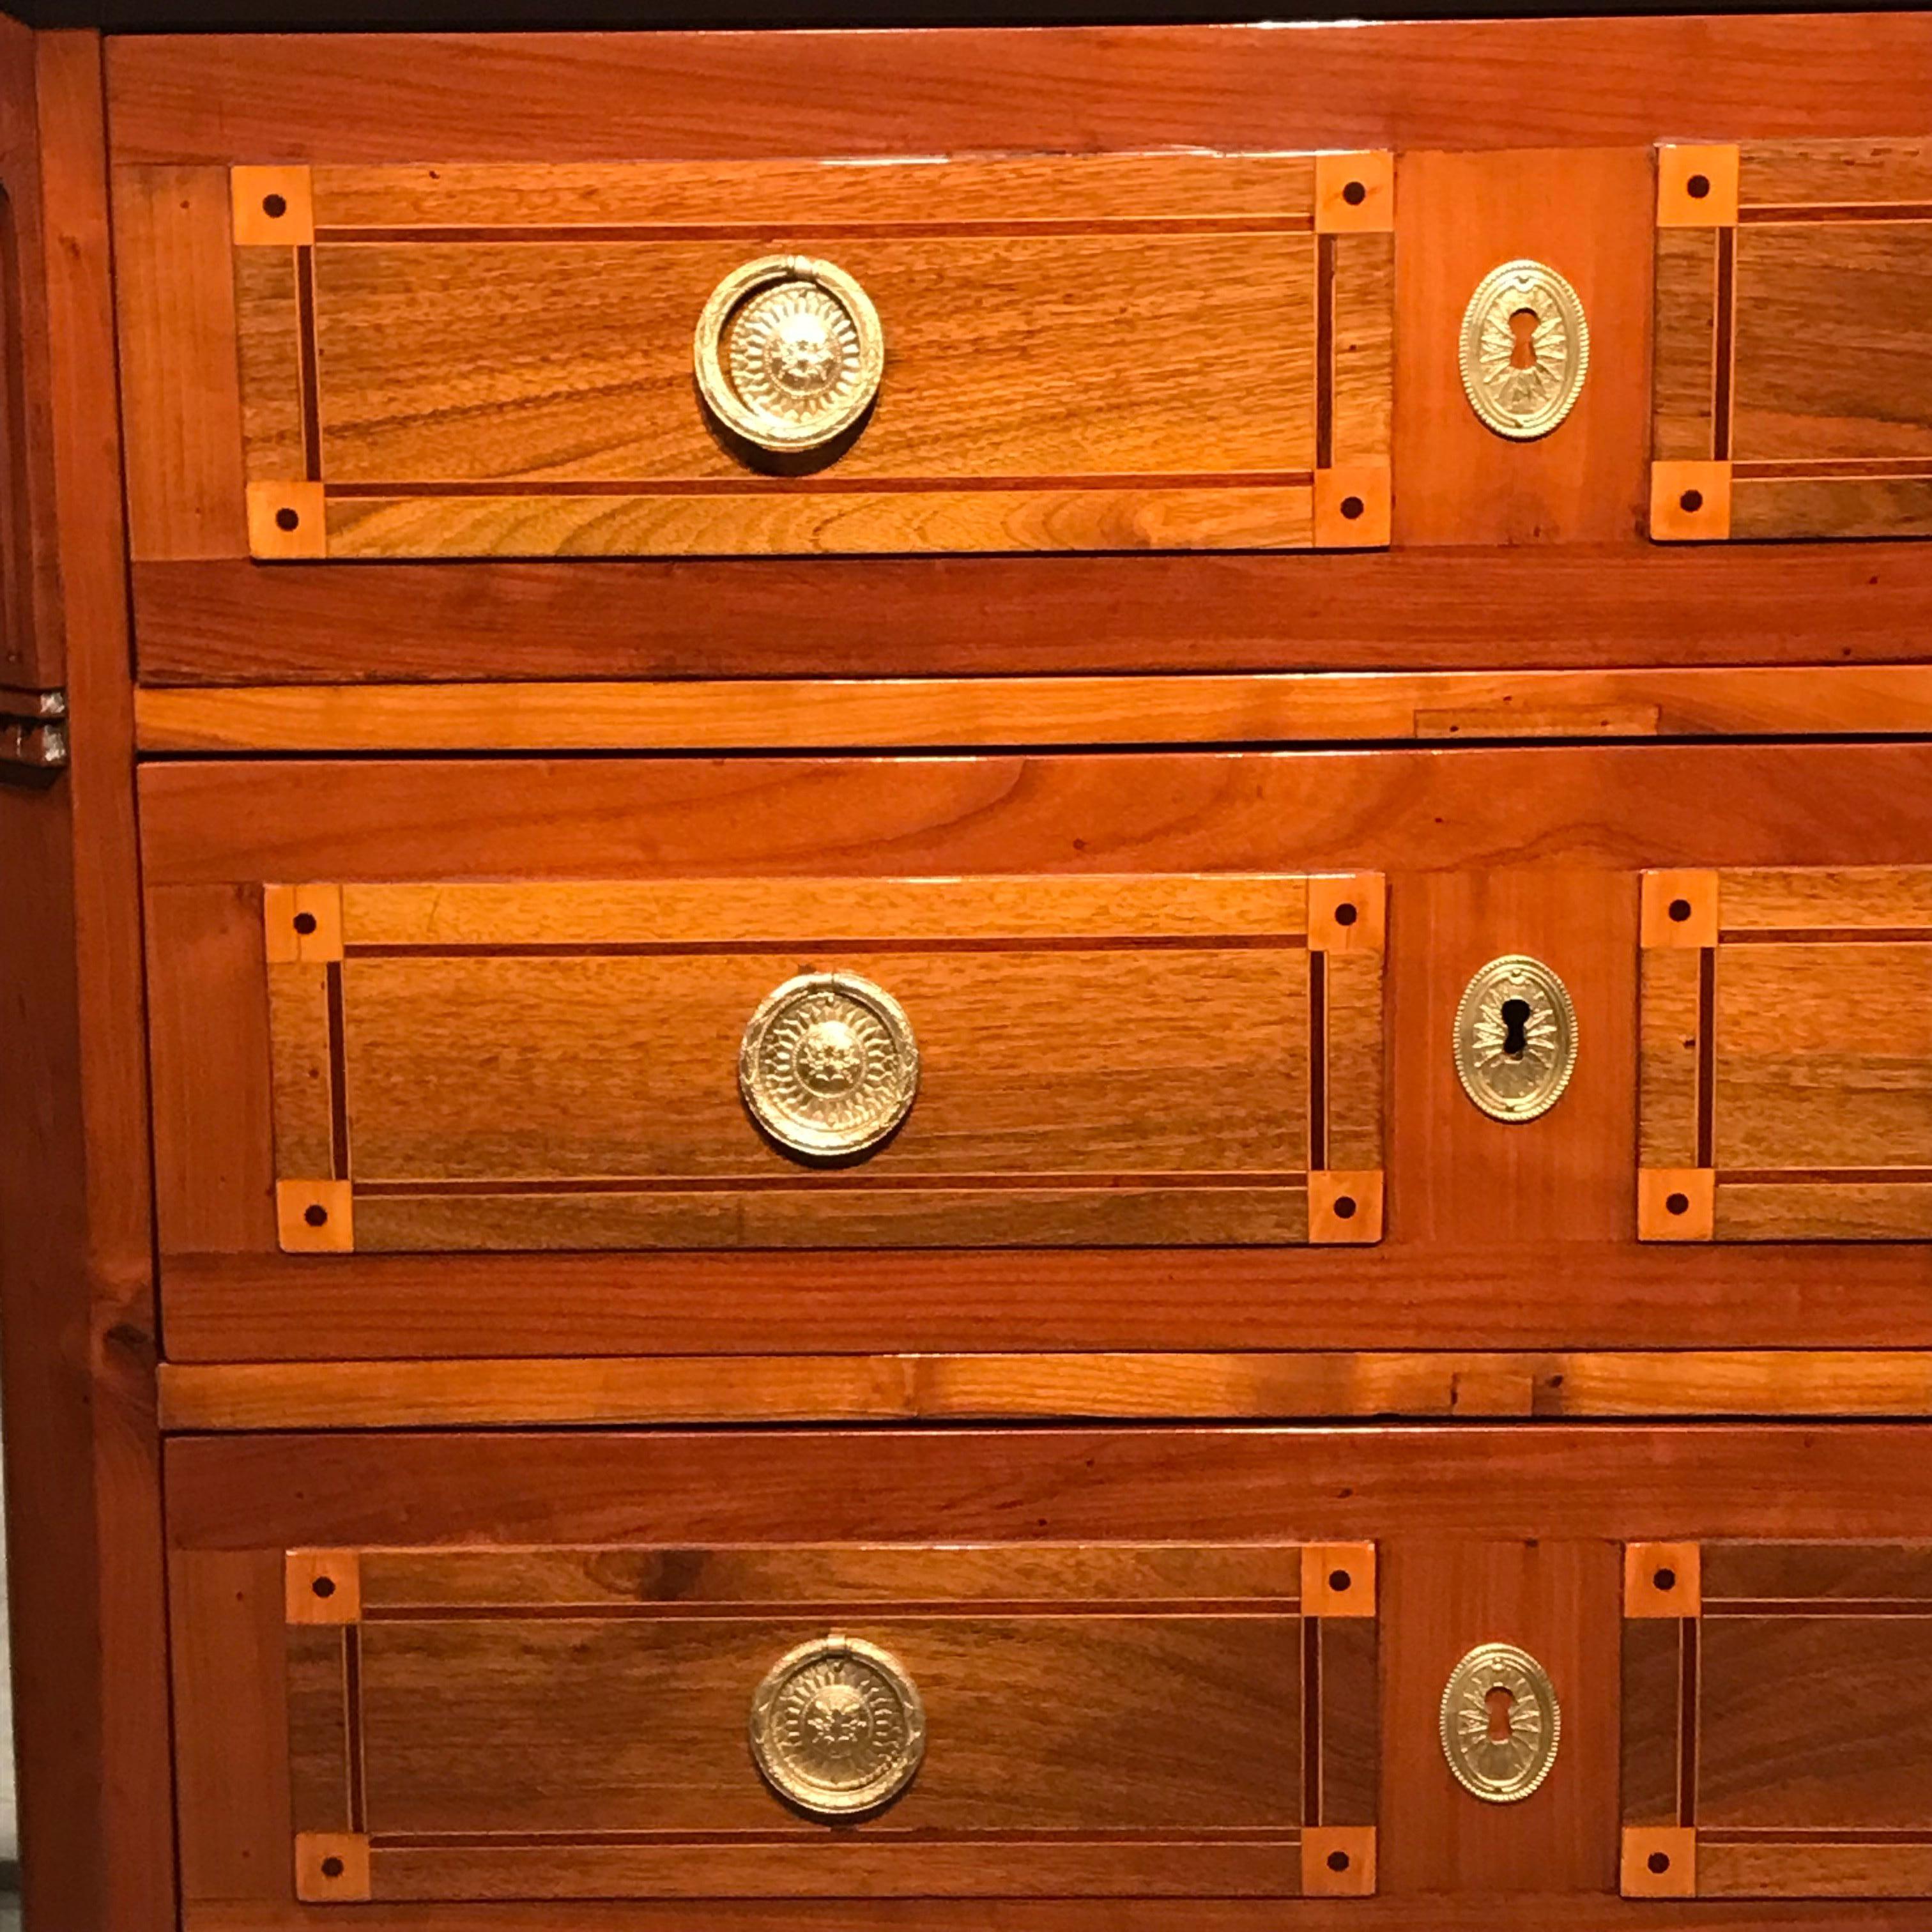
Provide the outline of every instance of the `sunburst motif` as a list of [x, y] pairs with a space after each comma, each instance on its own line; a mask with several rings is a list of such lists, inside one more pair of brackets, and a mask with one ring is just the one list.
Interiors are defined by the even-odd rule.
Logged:
[[811, 1664], [794, 1675], [779, 1696], [775, 1714], [773, 1738], [784, 1760], [799, 1776], [824, 1789], [845, 1792], [863, 1788], [893, 1762], [906, 1741], [904, 1712], [896, 1690], [880, 1672], [866, 1662], [848, 1655]]
[[910, 1108], [918, 1083], [919, 1054], [904, 1014], [883, 990], [854, 975], [815, 974], [788, 982], [766, 999], [748, 1026], [740, 1057], [740, 1088], [754, 1117], [780, 1143], [796, 1153], [825, 1157], [863, 1152], [893, 1132]]
[[727, 355], [732, 385], [745, 404], [782, 424], [803, 424], [841, 413], [851, 403], [861, 381], [862, 362], [859, 333], [851, 316], [836, 298], [815, 283], [793, 280], [765, 290], [746, 302], [730, 320]]
[[782, 1796], [811, 1814], [830, 1818], [854, 1816], [878, 1809], [898, 1796], [916, 1774], [925, 1751], [926, 1721], [922, 1702], [914, 1680], [892, 1654], [863, 1640], [836, 1634], [790, 1652], [769, 1670], [753, 1698], [750, 1732], [753, 1756], [761, 1773]]
[[1576, 401], [1587, 373], [1589, 349], [1587, 320], [1576, 292], [1558, 272], [1540, 262], [1521, 260], [1501, 265], [1480, 281], [1464, 313], [1460, 340], [1461, 371], [1470, 404], [1484, 423], [1498, 434], [1519, 440], [1540, 437], [1560, 424]]

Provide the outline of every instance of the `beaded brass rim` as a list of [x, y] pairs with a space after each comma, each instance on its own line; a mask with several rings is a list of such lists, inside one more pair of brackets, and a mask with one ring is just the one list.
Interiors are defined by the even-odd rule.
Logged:
[[1574, 286], [1556, 270], [1533, 260], [1518, 259], [1500, 265], [1480, 280], [1465, 310], [1460, 338], [1460, 372], [1470, 405], [1484, 424], [1500, 436], [1517, 440], [1536, 440], [1555, 430], [1570, 412], [1581, 392], [1588, 368], [1589, 334], [1583, 305]]
[[[1554, 1765], [1560, 1742], [1561, 1711], [1551, 1679], [1534, 1657], [1514, 1645], [1498, 1642], [1474, 1648], [1459, 1661], [1446, 1684], [1440, 1710], [1440, 1735], [1445, 1759], [1456, 1780], [1475, 1798], [1492, 1803], [1514, 1803], [1527, 1798], [1542, 1784]], [[1507, 1700], [1500, 1718], [1504, 1736], [1494, 1736], [1499, 1717], [1491, 1700], [1500, 1691]]]
[[904, 1010], [883, 988], [857, 975], [833, 973], [803, 974], [776, 988], [753, 1012], [740, 1045], [739, 1077], [742, 1097], [756, 1123], [786, 1151], [807, 1158], [836, 1159], [864, 1154], [889, 1138], [904, 1120], [917, 1094], [920, 1054]]
[[750, 1743], [760, 1774], [784, 1800], [812, 1816], [837, 1820], [876, 1810], [896, 1799], [912, 1781], [922, 1760], [926, 1744], [926, 1714], [917, 1688], [899, 1660], [880, 1646], [837, 1633], [795, 1648], [772, 1667], [754, 1693], [750, 1718]]
[[1538, 1118], [1555, 1106], [1567, 1088], [1575, 1067], [1578, 1028], [1570, 998], [1560, 976], [1546, 964], [1529, 956], [1508, 955], [1490, 962], [1472, 976], [1459, 1003], [1454, 1021], [1453, 1050], [1459, 1078], [1470, 1100], [1490, 1117], [1505, 1123], [1523, 1123]]
[[878, 394], [885, 362], [884, 331], [873, 304], [856, 280], [830, 262], [801, 256], [772, 256], [745, 262], [721, 280], [707, 301], [696, 328], [694, 345], [695, 376], [702, 400], [716, 418], [742, 441], [772, 453], [807, 452], [834, 442], [859, 422]]

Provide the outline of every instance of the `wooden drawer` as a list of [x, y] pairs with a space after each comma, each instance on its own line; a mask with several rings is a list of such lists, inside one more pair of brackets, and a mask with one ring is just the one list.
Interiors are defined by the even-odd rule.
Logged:
[[[1900, 1544], [1930, 1504], [1922, 1429], [1552, 1427], [279, 1436], [174, 1442], [167, 1462], [176, 1726], [188, 1932], [304, 1922], [293, 1902], [366, 1901], [372, 1926], [541, 1925], [542, 1903], [568, 1900], [623, 1932], [677, 1922], [671, 1901], [707, 1900], [706, 1924], [757, 1923], [752, 1900], [837, 1901], [847, 1926], [902, 1924], [907, 1900], [1004, 1898], [1026, 1927], [1091, 1927], [1100, 1900], [1148, 1901], [1152, 1926], [1278, 1924], [1282, 1900], [1322, 1897], [1313, 1923], [1408, 1924], [1424, 1897], [1508, 1928], [1617, 1922], [1618, 1894], [1738, 1895], [1923, 1894], [1924, 1782], [1910, 1738], [1928, 1556]], [[805, 1684], [758, 1702], [773, 1666], [840, 1638]], [[1695, 1796], [1678, 1795], [1686, 1691], [1696, 1703]], [[842, 1786], [872, 1796], [872, 1810], [832, 1813]], [[1533, 1676], [1469, 1658], [1501, 1645]], [[1466, 1787], [1451, 1763], [1480, 1770], [1489, 1796]], [[1904, 1718], [1894, 1748], [1867, 1742]]]
[[[123, 171], [118, 232], [160, 284], [124, 284], [124, 325], [138, 337], [180, 326], [174, 344], [134, 344], [136, 359], [195, 361], [170, 381], [236, 399], [239, 447], [210, 452], [233, 500], [209, 511], [238, 534], [260, 560], [1300, 548], [1386, 542], [1394, 281], [1389, 155], [1112, 155], [605, 166], [260, 166]], [[168, 555], [187, 508], [139, 499], [137, 554]], [[188, 263], [206, 263], [207, 280], [179, 285]]]
[[[1932, 580], [1919, 547], [1804, 542], [1764, 566], [1707, 536], [1882, 538], [1923, 530], [1927, 448], [1917, 323], [1922, 143], [1874, 134], [1912, 128], [1927, 57], [1922, 22], [1773, 30], [1719, 20], [1461, 24], [1452, 56], [1426, 22], [1282, 38], [1262, 29], [1065, 30], [929, 45], [916, 34], [523, 36], [513, 45], [434, 37], [130, 38], [110, 64], [117, 301], [137, 656], [153, 685], [1295, 670], [1667, 670], [1670, 684], [1572, 693], [1577, 729], [1645, 732], [1644, 708], [1684, 698], [1685, 669], [1899, 663]], [[709, 296], [746, 263], [826, 262], [864, 290], [885, 344], [876, 405], [817, 450], [756, 452], [700, 395], [696, 339]], [[1573, 290], [1588, 329], [1545, 328], [1542, 374], [1581, 388], [1548, 434], [1498, 434], [1472, 410], [1460, 346], [1472, 331], [1475, 388], [1513, 382], [1520, 310], [1472, 300], [1503, 265], [1527, 259]], [[1726, 704], [1731, 730], [1764, 729], [1765, 693]], [[1813, 693], [1798, 728], [1854, 728]], [[1454, 78], [1508, 67], [1508, 100]], [[383, 85], [389, 62], [426, 79], [405, 100]], [[1738, 77], [1775, 70], [1775, 100]]]
[[[1924, 1034], [1928, 772], [1922, 748], [1820, 746], [938, 760], [218, 764], [149, 768], [143, 780], [158, 1217], [170, 1353], [180, 1360], [954, 1349], [1919, 1346], [1932, 1134], [1932, 1041]], [[1575, 1054], [1552, 1105], [1491, 1117], [1466, 1092], [1456, 1041], [1510, 1070], [1508, 976], [1471, 992], [1491, 962], [1538, 961], [1567, 989]], [[862, 1145], [836, 1149], [848, 1096], [878, 1103]], [[752, 1022], [778, 988], [784, 1024]]]
[[1874, 1898], [1932, 1896], [1932, 1754], [1928, 1754], [1925, 1687], [1932, 1661], [1932, 1544], [1828, 1542], [1634, 1544], [1627, 1551], [1622, 1718], [1623, 1892], [1634, 1898]]
[[1922, 139], [1665, 146], [1658, 152], [1652, 535], [1665, 541], [1932, 536], [1932, 142]]

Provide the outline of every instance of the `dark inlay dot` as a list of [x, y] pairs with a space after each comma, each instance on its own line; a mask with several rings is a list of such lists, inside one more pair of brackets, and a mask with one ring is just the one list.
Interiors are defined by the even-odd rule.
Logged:
[[1682, 1192], [1672, 1192], [1666, 1197], [1665, 1205], [1668, 1212], [1674, 1216], [1680, 1216], [1688, 1213], [1690, 1204], [1688, 1197]]
[[333, 1597], [337, 1587], [334, 1580], [326, 1576], [314, 1578], [311, 1586], [314, 1594], [319, 1598], [326, 1600]]
[[1366, 506], [1364, 500], [1358, 496], [1351, 495], [1343, 499], [1340, 506], [1342, 515], [1347, 520], [1358, 520], [1364, 515]]
[[319, 1228], [326, 1225], [329, 1219], [328, 1210], [322, 1204], [317, 1203], [309, 1205], [304, 1210], [304, 1217], [307, 1224], [311, 1227]]
[[299, 527], [301, 520], [298, 512], [292, 508], [284, 506], [276, 512], [275, 521], [278, 527], [284, 532], [292, 532]]
[[271, 194], [265, 196], [262, 205], [265, 214], [272, 219], [279, 219], [287, 212], [287, 204], [284, 197], [278, 194]]
[[1647, 1862], [1648, 1868], [1652, 1873], [1661, 1875], [1670, 1869], [1671, 1861], [1668, 1854], [1660, 1852], [1654, 1852], [1649, 1855]]
[[304, 911], [296, 914], [292, 921], [294, 930], [298, 934], [306, 936], [314, 934], [317, 929], [317, 920], [312, 913]]
[[1692, 911], [1690, 903], [1688, 900], [1680, 898], [1670, 902], [1668, 909], [1668, 916], [1673, 922], [1684, 923], [1690, 919]]
[[1691, 198], [1700, 200], [1706, 198], [1710, 194], [1712, 184], [1707, 176], [1700, 173], [1691, 176], [1687, 183], [1687, 191]]
[[1342, 189], [1342, 197], [1346, 202], [1352, 206], [1359, 206], [1366, 200], [1367, 191], [1365, 184], [1359, 181], [1349, 181]]
[[1327, 1863], [1329, 1869], [1338, 1874], [1348, 1870], [1351, 1862], [1349, 1854], [1339, 1850], [1332, 1852], [1328, 1856]]
[[1334, 1204], [1335, 1214], [1338, 1218], [1345, 1220], [1353, 1218], [1357, 1211], [1357, 1202], [1353, 1196], [1347, 1195], [1338, 1196]]
[[1335, 909], [1334, 917], [1337, 924], [1342, 926], [1349, 926], [1356, 922], [1358, 916], [1358, 908], [1352, 902], [1344, 902], [1339, 904]]
[[1676, 1572], [1671, 1568], [1665, 1567], [1658, 1568], [1654, 1574], [1653, 1580], [1654, 1586], [1658, 1591], [1666, 1592], [1671, 1591], [1676, 1587], [1677, 1579]]
[[1328, 1581], [1330, 1589], [1338, 1592], [1345, 1592], [1352, 1586], [1352, 1580], [1351, 1574], [1346, 1570], [1338, 1569], [1330, 1573]]
[[1685, 513], [1695, 514], [1703, 507], [1704, 498], [1701, 491], [1694, 488], [1684, 490], [1680, 496], [1680, 507]]

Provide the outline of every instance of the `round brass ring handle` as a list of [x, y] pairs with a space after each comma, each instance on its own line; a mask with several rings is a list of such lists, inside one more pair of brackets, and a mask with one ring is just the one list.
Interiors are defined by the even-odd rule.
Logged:
[[772, 1666], [754, 1694], [750, 1718], [750, 1746], [758, 1770], [780, 1797], [811, 1816], [836, 1820], [877, 1810], [897, 1798], [912, 1781], [925, 1755], [926, 1718], [919, 1690], [899, 1660], [879, 1646], [836, 1634], [794, 1648]]
[[739, 1076], [742, 1096], [754, 1121], [781, 1148], [803, 1158], [836, 1159], [865, 1153], [889, 1138], [909, 1113], [917, 1093], [920, 1056], [910, 1022], [896, 999], [871, 981], [852, 974], [803, 974], [777, 987], [760, 1003], [746, 1027], [740, 1047]]
[[694, 338], [695, 380], [705, 405], [724, 427], [745, 442], [774, 453], [807, 452], [835, 441], [856, 424], [875, 398], [883, 376], [885, 338], [877, 311], [858, 281], [832, 262], [799, 256], [772, 256], [746, 262], [724, 278], [711, 294], [699, 320]]

